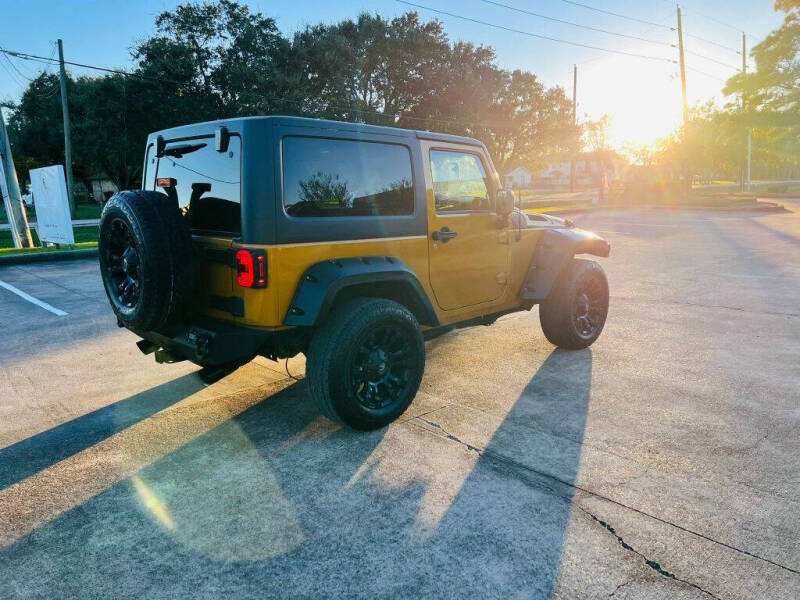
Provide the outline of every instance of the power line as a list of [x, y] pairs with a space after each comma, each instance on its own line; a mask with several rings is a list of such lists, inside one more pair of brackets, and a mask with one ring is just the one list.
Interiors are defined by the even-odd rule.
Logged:
[[699, 40], [711, 45], [727, 50], [741, 56], [741, 52], [739, 49], [720, 43], [713, 41], [703, 37], [691, 34], [684, 33], [685, 37], [689, 37], [694, 39]]
[[689, 12], [697, 15], [710, 21], [731, 29], [738, 32], [742, 32], [745, 30], [742, 28], [734, 25], [721, 20], [717, 18], [698, 11], [690, 7]]
[[481, 0], [482, 2], [532, 16], [588, 30], [635, 40], [672, 47], [676, 47], [671, 43], [608, 30], [601, 28], [586, 25], [544, 15], [491, 0]]
[[[49, 65], [39, 73], [36, 77], [32, 78], [25, 75], [11, 60], [8, 53], [2, 52], [3, 57], [14, 70], [15, 71], [28, 82], [31, 83], [38, 77], [49, 72]], [[29, 90], [30, 93], [42, 99], [47, 99], [55, 96], [59, 89], [55, 87], [48, 92], [35, 92]], [[26, 85], [13, 77], [13, 73], [9, 72], [18, 85], [23, 87]], [[55, 45], [54, 43], [49, 60], [52, 61], [55, 53]]]
[[441, 10], [402, 0], [395, 0], [396, 2], [440, 14], [486, 26], [510, 32], [573, 46], [596, 50], [614, 54], [618, 54], [651, 60], [674, 63], [675, 60], [663, 57], [659, 57], [595, 46], [553, 37], [503, 26]]
[[10, 61], [7, 56], [4, 55], [6, 62], [0, 61], [0, 66], [6, 71], [13, 82], [19, 85], [24, 87], [24, 83], [19, 80], [18, 77], [10, 67], [11, 65]]
[[7, 62], [16, 73], [25, 80], [32, 83], [33, 78], [26, 76], [11, 60], [8, 55], [4, 55], [4, 57]]
[[694, 56], [720, 65], [737, 71], [741, 70], [739, 68], [723, 61], [718, 60], [714, 58], [701, 53], [696, 52], [692, 51], [686, 50], [686, 53]]
[[[603, 9], [572, 0], [559, 0], [562, 2], [589, 10], [623, 19], [630, 21], [665, 29], [675, 31], [674, 27], [661, 23], [639, 18], [624, 14]], [[704, 41], [708, 43], [734, 52], [739, 53], [738, 49], [719, 43], [697, 35], [685, 34], [688, 37]], [[663, 0], [669, 4], [673, 4], [668, 0]]]
[[[57, 64], [59, 61], [55, 59], [27, 53], [23, 52], [12, 51], [5, 48], [0, 48], [0, 53], [13, 56], [26, 60], [34, 60], [50, 64]], [[64, 60], [64, 64], [105, 72], [123, 75], [143, 79], [148, 79], [137, 74], [131, 73], [117, 69], [113, 69], [69, 61]], [[163, 82], [176, 83], [163, 80], [158, 80]]]
[[686, 66], [687, 70], [691, 71], [709, 78], [725, 83], [727, 82], [727, 80], [717, 76], [713, 75], [701, 70], [691, 67]]
[[639, 23], [667, 29], [675, 32], [675, 28], [664, 24], [646, 20], [610, 11], [585, 4], [571, 0], [559, 0], [564, 3], [581, 7], [586, 9]]

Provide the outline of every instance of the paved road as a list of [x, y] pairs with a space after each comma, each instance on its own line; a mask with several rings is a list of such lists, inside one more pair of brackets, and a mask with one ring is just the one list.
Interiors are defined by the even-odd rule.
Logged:
[[[541, 333], [536, 312], [507, 316], [494, 325], [455, 332], [428, 343], [428, 369], [419, 395], [400, 423], [368, 435], [340, 429], [318, 415], [302, 382], [287, 377], [282, 366], [259, 359], [210, 387], [203, 387], [190, 364], [160, 366], [136, 351], [133, 336], [115, 326], [91, 261], [1, 268], [2, 281], [67, 314], [61, 316], [0, 288], [0, 598], [399, 597], [486, 598], [800, 598], [800, 212], [746, 214], [621, 210], [582, 218], [613, 241], [612, 257], [604, 261], [612, 287], [612, 306], [605, 333], [591, 349], [577, 352], [554, 350]], [[303, 374], [302, 359], [288, 364], [295, 377]]]

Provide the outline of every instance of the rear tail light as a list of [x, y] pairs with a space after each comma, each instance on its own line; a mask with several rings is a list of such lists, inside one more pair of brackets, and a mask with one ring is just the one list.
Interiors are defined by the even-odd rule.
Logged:
[[237, 284], [242, 287], [251, 288], [263, 288], [267, 286], [267, 273], [266, 252], [259, 250], [240, 249], [235, 252], [235, 260], [237, 268]]

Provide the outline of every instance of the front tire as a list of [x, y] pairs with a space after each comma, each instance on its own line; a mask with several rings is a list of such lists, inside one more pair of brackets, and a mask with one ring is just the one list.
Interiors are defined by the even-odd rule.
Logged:
[[375, 298], [361, 298], [342, 303], [314, 334], [309, 349], [307, 379], [311, 395], [325, 415], [335, 421], [359, 430], [371, 430], [387, 425], [399, 417], [410, 405], [419, 387], [424, 369], [425, 357], [424, 340], [417, 320], [407, 308], [394, 301]]
[[602, 331], [606, 320], [609, 303], [609, 289], [607, 279], [601, 266], [595, 261], [574, 259], [565, 266], [548, 298], [540, 306], [540, 322], [546, 338], [555, 345], [567, 349], [583, 349], [594, 343]]

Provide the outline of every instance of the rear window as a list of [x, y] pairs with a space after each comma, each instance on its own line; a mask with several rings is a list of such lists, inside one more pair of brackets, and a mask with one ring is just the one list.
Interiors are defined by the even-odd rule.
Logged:
[[410, 153], [407, 147], [395, 144], [349, 140], [301, 137], [285, 137], [282, 146], [284, 206], [287, 214], [292, 217], [354, 217], [411, 215], [414, 211], [413, 178]]
[[[167, 143], [165, 155], [157, 159], [157, 174], [154, 183], [157, 189], [168, 194], [176, 194], [179, 206], [190, 222], [192, 230], [201, 233], [219, 233], [236, 235], [241, 233], [241, 184], [241, 139], [237, 136], [231, 136], [228, 151], [220, 153], [215, 150], [214, 138]], [[172, 187], [165, 185], [168, 178]]]

